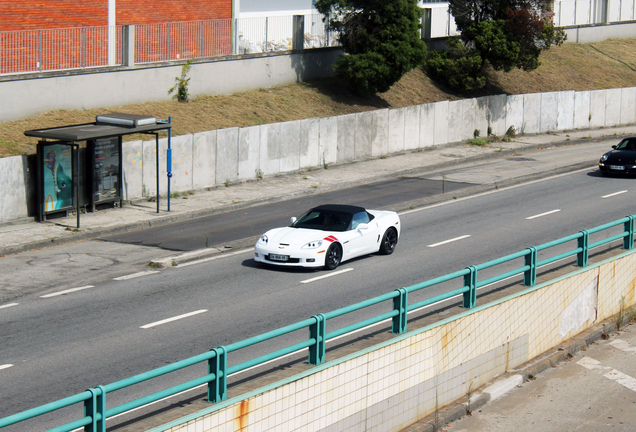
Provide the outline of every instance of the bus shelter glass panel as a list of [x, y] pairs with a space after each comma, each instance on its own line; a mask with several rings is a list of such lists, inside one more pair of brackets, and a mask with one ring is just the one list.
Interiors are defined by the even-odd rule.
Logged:
[[92, 205], [116, 201], [121, 199], [121, 137], [110, 137], [91, 141], [93, 178], [92, 179]]
[[73, 198], [73, 177], [74, 173], [73, 166], [73, 146], [69, 144], [46, 144], [42, 146], [43, 154], [41, 171], [43, 178], [43, 205], [44, 213], [49, 213], [69, 209], [74, 207]]

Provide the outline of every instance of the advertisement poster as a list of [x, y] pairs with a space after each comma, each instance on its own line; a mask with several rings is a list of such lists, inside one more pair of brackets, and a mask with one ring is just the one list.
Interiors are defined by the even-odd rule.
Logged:
[[94, 144], [94, 183], [93, 187], [94, 195], [94, 202], [96, 203], [107, 200], [119, 199], [119, 178], [120, 166], [119, 143], [119, 137], [114, 137], [96, 140]]
[[72, 161], [72, 146], [61, 144], [45, 146], [43, 177], [44, 187], [44, 211], [47, 212], [64, 209], [73, 206]]

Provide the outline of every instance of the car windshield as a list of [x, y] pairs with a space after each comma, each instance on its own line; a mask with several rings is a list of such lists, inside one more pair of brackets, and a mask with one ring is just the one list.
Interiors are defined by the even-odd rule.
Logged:
[[326, 211], [314, 210], [312, 209], [302, 216], [291, 225], [292, 227], [297, 228], [313, 229], [317, 230], [342, 232], [347, 230], [350, 224], [352, 216], [351, 214], [332, 211]]
[[636, 151], [636, 139], [632, 138], [627, 138], [629, 139], [625, 139], [619, 143], [616, 147], [617, 150], [625, 150]]

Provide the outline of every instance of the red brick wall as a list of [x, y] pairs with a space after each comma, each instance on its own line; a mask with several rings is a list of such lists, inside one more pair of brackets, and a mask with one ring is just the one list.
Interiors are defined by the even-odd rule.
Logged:
[[71, 27], [108, 25], [108, 0], [0, 0], [0, 31], [6, 31]]
[[149, 1], [145, 0], [117, 0], [116, 12], [117, 16], [117, 25], [159, 23], [170, 22], [203, 20], [222, 19], [227, 19], [232, 17], [232, 0], [155, 0]]
[[[108, 0], [0, 0], [0, 31], [6, 31], [108, 25]], [[231, 18], [233, 0], [116, 0], [116, 25], [156, 23], [219, 19]]]

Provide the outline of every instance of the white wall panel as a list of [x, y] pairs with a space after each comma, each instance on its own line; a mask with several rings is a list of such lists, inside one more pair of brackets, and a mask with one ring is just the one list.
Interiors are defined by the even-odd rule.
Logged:
[[574, 128], [582, 129], [586, 129], [590, 127], [590, 121], [591, 113], [590, 109], [591, 103], [591, 96], [590, 91], [582, 91], [580, 92], [575, 92], [574, 101]]
[[194, 134], [193, 137], [193, 147], [192, 151], [193, 157], [193, 165], [192, 172], [194, 189], [199, 189], [216, 185], [216, 141], [217, 131], [213, 130]]
[[532, 133], [541, 132], [541, 107], [542, 93], [536, 93], [534, 94], [529, 94], [523, 95], [524, 104], [523, 121], [521, 128], [517, 129], [517, 132], [526, 133]]
[[556, 130], [558, 117], [558, 105], [557, 92], [547, 92], [545, 93], [541, 93], [541, 122], [539, 132], [547, 132]]
[[250, 127], [244, 127], [239, 129], [238, 140], [238, 180], [247, 180], [254, 179], [263, 174], [260, 168], [260, 138], [261, 126], [252, 126]]
[[574, 99], [575, 91], [562, 91], [557, 93], [557, 101], [558, 109], [556, 130], [568, 130], [574, 128]]
[[630, 87], [628, 88], [623, 88], [621, 95], [621, 113], [620, 124], [631, 124], [636, 123], [636, 87]]
[[590, 127], [594, 128], [597, 127], [605, 127], [606, 103], [606, 90], [595, 90], [590, 92]]
[[430, 103], [420, 105], [420, 128], [419, 147], [424, 148], [429, 147], [434, 145], [435, 127], [435, 104]]
[[449, 121], [448, 117], [449, 115], [449, 101], [441, 101], [433, 103], [434, 109], [435, 128], [434, 129], [434, 144], [436, 145], [445, 144], [449, 142], [448, 135]]

